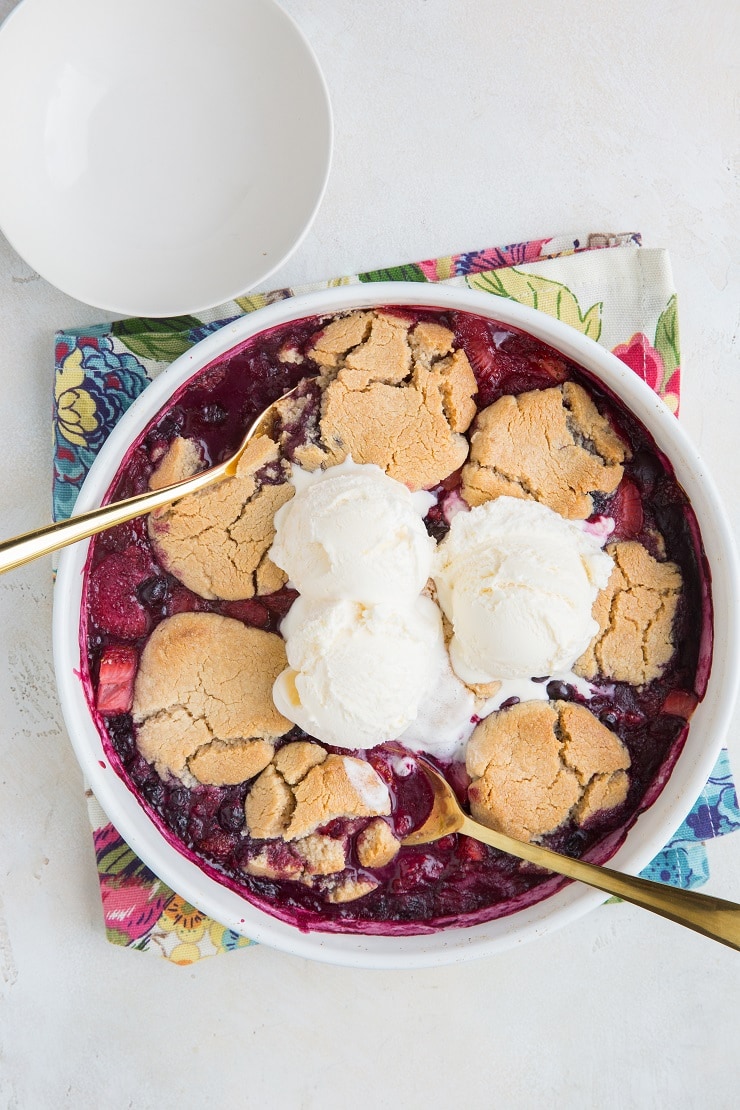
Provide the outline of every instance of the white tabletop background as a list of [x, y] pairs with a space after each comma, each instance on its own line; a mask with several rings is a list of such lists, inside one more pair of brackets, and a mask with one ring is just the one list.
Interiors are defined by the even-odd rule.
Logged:
[[[45, 560], [0, 579], [0, 1107], [15, 1110], [46, 1108], [189, 1108], [205, 1103], [261, 1108], [492, 1106], [505, 1108], [732, 1107], [739, 1097], [740, 955], [627, 905], [601, 907], [568, 929], [515, 951], [458, 967], [403, 973], [354, 971], [313, 964], [260, 947], [183, 968], [106, 943], [79, 768], [65, 734], [51, 669], [51, 568]], [[737, 536], [740, 531], [740, 381], [738, 359], [740, 316], [740, 7], [731, 0], [383, 0], [281, 0], [311, 40], [326, 74], [335, 113], [335, 155], [328, 191], [311, 234], [269, 286], [293, 283], [440, 254], [569, 232], [642, 230], [646, 245], [669, 247], [679, 293], [684, 371], [682, 421], [714, 470]], [[87, 324], [105, 315], [65, 296], [40, 279], [0, 237], [0, 435], [5, 471], [0, 498], [0, 534], [10, 535], [46, 521], [50, 513], [52, 337], [55, 327]], [[706, 890], [740, 901], [740, 833], [709, 845], [712, 879]], [[728, 743], [740, 774], [738, 715]], [[0, 17], [15, 4], [0, 0]]]

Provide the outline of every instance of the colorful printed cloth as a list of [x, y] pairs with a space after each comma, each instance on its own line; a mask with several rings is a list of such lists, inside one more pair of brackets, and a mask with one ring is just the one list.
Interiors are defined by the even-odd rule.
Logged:
[[[614, 352], [659, 394], [675, 414], [679, 411], [680, 359], [676, 298], [667, 252], [642, 247], [639, 233], [616, 235], [595, 234], [534, 241], [407, 264], [301, 287], [242, 297], [205, 314], [167, 319], [129, 319], [79, 330], [62, 331], [56, 335], [53, 508], [55, 520], [69, 516], [88, 469], [116, 421], [156, 375], [199, 340], [234, 319], [274, 301], [327, 286], [384, 280], [431, 281], [473, 288], [518, 301], [559, 318]], [[107, 936], [112, 943], [157, 953], [180, 965], [253, 943], [208, 918], [160, 881], [127, 846], [88, 790], [89, 811], [93, 830]], [[740, 829], [740, 813], [727, 755], [724, 750], [702, 795], [669, 844], [643, 872], [646, 877], [690, 888], [706, 881], [709, 873], [704, 841]]]

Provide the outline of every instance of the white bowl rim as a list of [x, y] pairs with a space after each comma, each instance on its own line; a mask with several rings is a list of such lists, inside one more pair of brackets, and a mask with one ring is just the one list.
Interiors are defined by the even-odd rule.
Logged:
[[[712, 770], [730, 722], [740, 671], [740, 612], [738, 608], [738, 571], [731, 534], [717, 489], [693, 445], [670, 410], [638, 376], [611, 353], [564, 323], [526, 306], [482, 292], [428, 283], [383, 282], [338, 287], [280, 300], [221, 328], [186, 352], [152, 382], [119, 421], [94, 462], [79, 494], [77, 512], [99, 505], [128, 446], [185, 380], [216, 358], [260, 332], [295, 320], [377, 305], [418, 306], [476, 313], [521, 329], [546, 342], [603, 381], [645, 425], [660, 449], [668, 456], [697, 516], [712, 577], [714, 620], [714, 659], [705, 696], [696, 709], [685, 747], [659, 797], [634, 823], [609, 865], [629, 873], [638, 873], [664, 846], [690, 810]], [[80, 676], [79, 624], [82, 585], [89, 540], [65, 549], [60, 560], [54, 603], [53, 634], [55, 668], [63, 713], [78, 760], [96, 797], [120, 834], [155, 873], [196, 906], [236, 932], [289, 953], [336, 964], [376, 968], [415, 968], [459, 962], [508, 948], [568, 924], [604, 901], [603, 893], [573, 883], [549, 898], [517, 913], [482, 924], [405, 937], [388, 937], [347, 933], [304, 932], [258, 909], [208, 876], [167, 842], [109, 763], [88, 708]]]
[[[42, 271], [47, 267], [38, 267], [34, 259], [16, 239], [15, 234], [6, 230], [0, 220], [0, 230], [16, 253], [44, 278], [66, 295], [95, 306], [103, 311], [139, 318], [159, 318], [202, 314], [245, 295], [271, 278], [292, 256], [304, 242], [313, 225], [326, 193], [333, 160], [334, 144], [334, 115], [327, 81], [314, 48], [293, 16], [276, 0], [258, 0], [263, 4], [277, 12], [305, 50], [307, 60], [313, 68], [323, 99], [327, 136], [323, 175], [312, 206], [305, 219], [302, 229], [289, 246], [267, 266], [254, 274], [246, 285], [240, 283], [235, 287], [225, 287], [207, 298], [161, 307], [136, 302], [133, 296], [130, 300], [124, 298], [114, 303], [106, 297], [88, 296], [88, 291], [73, 287], [55, 277], [47, 279]], [[21, 17], [21, 12], [32, 5], [48, 3], [52, 0], [22, 0], [0, 22], [0, 34], [12, 22], [15, 26]]]

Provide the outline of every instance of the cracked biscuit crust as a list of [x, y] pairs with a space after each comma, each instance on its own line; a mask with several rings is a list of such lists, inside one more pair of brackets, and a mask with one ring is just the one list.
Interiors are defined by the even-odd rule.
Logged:
[[182, 613], [166, 619], [155, 628], [142, 653], [134, 691], [133, 713], [138, 749], [163, 778], [171, 774], [192, 785], [193, 781], [216, 785], [238, 784], [256, 775], [268, 765], [274, 753], [273, 741], [293, 727], [274, 707], [271, 686], [286, 664], [284, 643], [278, 635], [251, 628], [234, 619], [207, 613]]
[[524, 702], [492, 714], [477, 726], [468, 745], [466, 763], [472, 779], [469, 794], [472, 816], [490, 827], [522, 840], [532, 840], [556, 830], [569, 816], [582, 825], [596, 813], [619, 805], [626, 799], [629, 782], [626, 772], [630, 765], [630, 757], [620, 739], [600, 722], [583, 706], [566, 702]]
[[[310, 885], [329, 902], [353, 901], [377, 888], [377, 881], [348, 872], [340, 876], [347, 866], [348, 836], [330, 836], [316, 830], [337, 818], [373, 817], [390, 812], [390, 798], [386, 787], [371, 765], [354, 757], [329, 755], [321, 745], [308, 741], [297, 741], [283, 746], [249, 789], [245, 802], [246, 825], [251, 837], [269, 841], [245, 862], [244, 869], [248, 874], [263, 878], [297, 881]], [[395, 856], [400, 845], [385, 822], [378, 818], [361, 831], [358, 841], [358, 855], [362, 866], [381, 867]]]
[[622, 478], [624, 460], [629, 457], [628, 449], [582, 387], [572, 381], [553, 388], [502, 397], [480, 413], [471, 440], [470, 460], [463, 469], [461, 493], [469, 505], [476, 506], [501, 495], [538, 500], [569, 519], [586, 519], [593, 511], [592, 493], [612, 494]]
[[[168, 507], [150, 514], [148, 523], [150, 538], [164, 566], [191, 590], [208, 599], [238, 600], [277, 591], [287, 581], [283, 572], [272, 563], [267, 554], [275, 535], [273, 521], [275, 512], [294, 495], [293, 486], [287, 482], [276, 484], [261, 484], [255, 474], [265, 466], [278, 466], [278, 449], [267, 436], [259, 436], [251, 443], [239, 461], [236, 475], [200, 492], [186, 496]], [[197, 444], [177, 436], [150, 480], [150, 488], [158, 488], [193, 475], [203, 466]]]
[[462, 465], [469, 450], [464, 434], [475, 415], [476, 380], [464, 351], [452, 349], [454, 333], [438, 324], [419, 322], [413, 329], [409, 320], [380, 313], [360, 312], [332, 321], [321, 334], [309, 355], [322, 369], [323, 392], [320, 429], [326, 464], [340, 463], [350, 454], [356, 463], [374, 463], [412, 489], [430, 488]]
[[383, 868], [397, 856], [401, 846], [400, 841], [396, 838], [387, 822], [379, 817], [371, 821], [358, 835], [356, 845], [358, 860], [363, 867], [374, 869]]
[[599, 593], [593, 608], [593, 615], [599, 626], [599, 632], [574, 667], [575, 672], [588, 679], [600, 676], [640, 686], [661, 676], [674, 653], [673, 626], [682, 586], [682, 578], [678, 566], [674, 562], [656, 560], [637, 540], [607, 545], [606, 550], [614, 561], [614, 567], [606, 587]]
[[248, 859], [244, 865], [245, 872], [256, 877], [278, 880], [309, 881], [315, 876], [335, 875], [345, 869], [347, 851], [345, 841], [314, 832], [290, 845], [283, 843], [266, 845]]
[[281, 837], [289, 842], [303, 838], [336, 818], [371, 817], [390, 814], [390, 798], [387, 788], [370, 764], [363, 760], [348, 756], [328, 755], [322, 746], [308, 741], [299, 741], [282, 747], [251, 788], [245, 800], [245, 813], [248, 830], [253, 837], [264, 839]]

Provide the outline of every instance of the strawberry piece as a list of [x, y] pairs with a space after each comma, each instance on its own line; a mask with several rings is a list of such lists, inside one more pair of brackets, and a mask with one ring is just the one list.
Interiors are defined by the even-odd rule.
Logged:
[[156, 568], [147, 554], [138, 546], [130, 546], [125, 551], [109, 553], [91, 572], [89, 594], [91, 620], [99, 630], [122, 639], [136, 639], [146, 635], [150, 627], [150, 617], [136, 594], [137, 587], [152, 576]]
[[171, 588], [168, 606], [169, 615], [173, 615], [185, 612], [198, 612], [210, 610], [210, 603], [187, 589], [184, 585], [176, 584]]
[[623, 479], [615, 493], [609, 510], [615, 521], [615, 527], [614, 534], [622, 538], [634, 538], [643, 530], [644, 517], [641, 497], [637, 486], [628, 479]]
[[505, 392], [515, 393], [552, 386], [565, 380], [568, 375], [566, 363], [555, 354], [542, 356], [542, 345], [529, 337], [509, 332], [498, 341], [494, 339], [495, 326], [478, 317], [464, 316], [457, 321], [458, 336], [471, 364], [479, 386], [479, 403], [485, 407]]
[[116, 646], [105, 649], [100, 661], [96, 706], [101, 713], [113, 715], [130, 712], [133, 701], [134, 682], [138, 664], [138, 654], [134, 648], [127, 646]]
[[537, 359], [537, 364], [540, 371], [549, 376], [554, 384], [558, 384], [563, 382], [567, 379], [568, 375], [567, 367], [563, 361], [554, 357]]
[[698, 703], [698, 699], [694, 693], [680, 689], [675, 689], [668, 694], [662, 706], [662, 712], [678, 717], [680, 717], [688, 721], [692, 715]]
[[440, 484], [445, 491], [449, 491], [456, 490], [459, 486], [461, 482], [462, 467], [460, 467], [447, 477], [442, 480]]
[[458, 337], [470, 363], [480, 387], [482, 382], [492, 389], [496, 386], [496, 356], [488, 325], [482, 318], [466, 314], [458, 318], [457, 325]]
[[419, 887], [435, 883], [440, 878], [445, 866], [444, 861], [429, 853], [411, 851], [406, 849], [405, 853], [399, 856], [396, 866], [396, 873], [390, 885], [393, 892], [397, 894], [409, 893], [414, 891]]
[[262, 596], [261, 601], [270, 611], [280, 616], [285, 616], [298, 596], [298, 592], [288, 587], [284, 587], [273, 594]]
[[223, 615], [242, 621], [247, 624], [259, 628], [264, 628], [269, 623], [270, 615], [268, 609], [260, 602], [254, 599], [243, 599], [234, 601], [224, 602], [221, 607]]
[[460, 858], [470, 862], [480, 862], [486, 857], [487, 851], [486, 846], [480, 842], [467, 836], [462, 835], [459, 839], [458, 850], [458, 855]]
[[146, 517], [138, 517], [115, 526], [100, 534], [96, 539], [96, 543], [101, 550], [108, 552], [122, 552], [140, 542], [146, 542]]
[[460, 804], [464, 806], [467, 801], [468, 789], [471, 781], [466, 769], [465, 764], [461, 762], [454, 762], [446, 768], [445, 776], [452, 787]]
[[215, 829], [206, 834], [199, 842], [197, 846], [199, 850], [206, 854], [222, 861], [226, 860], [229, 855], [235, 846], [236, 841], [234, 835], [226, 832], [219, 829]]

